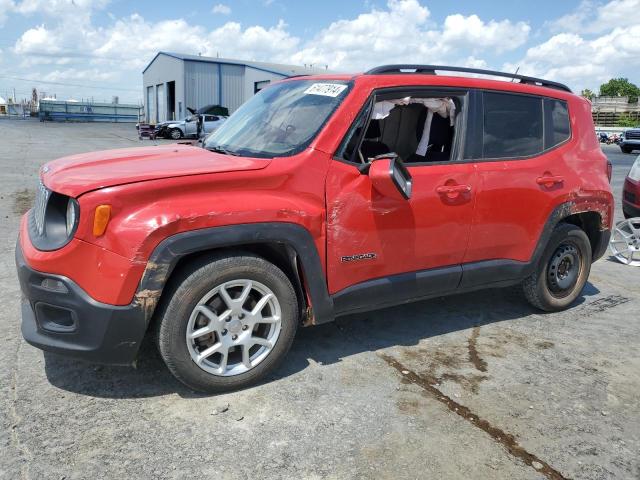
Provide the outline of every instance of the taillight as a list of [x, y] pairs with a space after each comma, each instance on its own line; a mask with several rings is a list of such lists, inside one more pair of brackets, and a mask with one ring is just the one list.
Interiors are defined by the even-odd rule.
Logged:
[[612, 175], [612, 165], [611, 161], [607, 159], [606, 165], [607, 164], [606, 168], [607, 176], [609, 183], [611, 183]]

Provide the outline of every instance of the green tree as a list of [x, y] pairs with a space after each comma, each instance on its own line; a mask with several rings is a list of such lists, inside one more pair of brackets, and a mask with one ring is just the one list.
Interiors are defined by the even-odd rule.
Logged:
[[617, 122], [617, 126], [622, 127], [635, 127], [639, 125], [640, 125], [640, 121], [636, 119], [633, 119], [630, 114], [626, 113], [628, 114], [622, 114], [618, 120]]
[[590, 100], [592, 100], [595, 95], [594, 94], [590, 89], [583, 89], [581, 93], [581, 96]]
[[629, 97], [629, 103], [636, 103], [640, 94], [640, 88], [631, 82], [626, 78], [614, 78], [616, 79], [611, 79], [607, 82], [601, 85], [600, 90], [600, 95], [605, 96], [625, 96]]

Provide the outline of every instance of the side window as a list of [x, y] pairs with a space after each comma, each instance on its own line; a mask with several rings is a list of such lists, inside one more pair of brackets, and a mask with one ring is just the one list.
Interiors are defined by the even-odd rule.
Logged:
[[544, 99], [545, 117], [545, 123], [548, 124], [545, 144], [545, 148], [551, 148], [560, 144], [569, 139], [571, 134], [567, 103], [561, 100], [549, 99]]
[[532, 155], [544, 151], [543, 138], [543, 121], [542, 98], [531, 96], [512, 94], [483, 92], [483, 117], [484, 121], [483, 142], [483, 158], [510, 158]]
[[416, 92], [416, 95], [404, 94], [400, 96], [381, 93], [359, 115], [344, 139], [337, 154], [338, 158], [366, 165], [373, 157], [395, 152], [406, 164], [449, 161], [455, 157], [456, 134], [460, 112], [465, 96], [443, 96], [437, 95], [429, 96], [429, 92]]

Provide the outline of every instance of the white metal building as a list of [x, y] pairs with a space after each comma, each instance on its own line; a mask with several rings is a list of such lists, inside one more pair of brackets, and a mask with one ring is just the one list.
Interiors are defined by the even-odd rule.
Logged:
[[159, 52], [143, 71], [143, 93], [146, 121], [152, 123], [175, 119], [181, 119], [188, 115], [187, 107], [195, 109], [208, 105], [220, 105], [228, 108], [231, 113], [249, 98], [270, 82], [296, 75], [316, 73], [326, 73], [326, 71], [304, 67], [271, 63], [216, 58], [166, 52]]

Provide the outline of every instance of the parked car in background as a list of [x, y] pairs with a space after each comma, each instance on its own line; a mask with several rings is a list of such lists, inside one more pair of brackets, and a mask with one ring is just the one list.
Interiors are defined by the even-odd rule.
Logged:
[[[228, 108], [218, 105], [207, 105], [197, 109], [186, 107], [191, 114], [182, 120], [171, 120], [160, 122], [155, 124], [151, 124], [155, 129], [154, 131], [155, 137], [178, 139], [185, 137], [193, 138], [197, 136], [198, 120], [202, 115], [206, 115], [206, 118], [200, 118], [201, 122], [208, 122], [203, 133], [201, 124], [201, 135], [213, 132], [229, 115]], [[181, 124], [188, 123], [190, 124], [175, 128], [169, 128], [170, 125]], [[136, 129], [139, 129], [139, 123], [136, 123]], [[211, 117], [218, 117], [217, 120]], [[188, 122], [195, 122], [193, 125]]]
[[629, 218], [640, 217], [640, 154], [636, 159], [625, 180], [623, 188], [623, 199], [622, 197], [623, 213], [625, 218]]
[[633, 150], [640, 150], [640, 128], [632, 128], [634, 129], [629, 129], [622, 133], [620, 139], [618, 143], [623, 153], [632, 153]]
[[[566, 309], [581, 295], [592, 265], [608, 247], [614, 212], [610, 181], [611, 167], [596, 138], [590, 103], [560, 83], [508, 73], [440, 66], [390, 65], [354, 75], [301, 76], [272, 84], [245, 102], [202, 146], [168, 145], [88, 153], [50, 161], [40, 170], [34, 207], [23, 217], [15, 255], [22, 292], [22, 334], [28, 343], [44, 349], [102, 363], [128, 365], [134, 363], [144, 336], [152, 336], [168, 369], [194, 391], [217, 392], [254, 385], [275, 369], [289, 350], [298, 328], [333, 321], [336, 317], [444, 295], [519, 284], [533, 307], [550, 312]], [[511, 78], [512, 82], [462, 76], [458, 73]]]
[[156, 126], [156, 137], [170, 138], [177, 140], [181, 138], [194, 138], [198, 136], [198, 122], [201, 118], [202, 131], [200, 133], [208, 134], [216, 130], [220, 125], [226, 121], [227, 117], [217, 115], [201, 114], [197, 114], [187, 117], [184, 121], [164, 122]]

